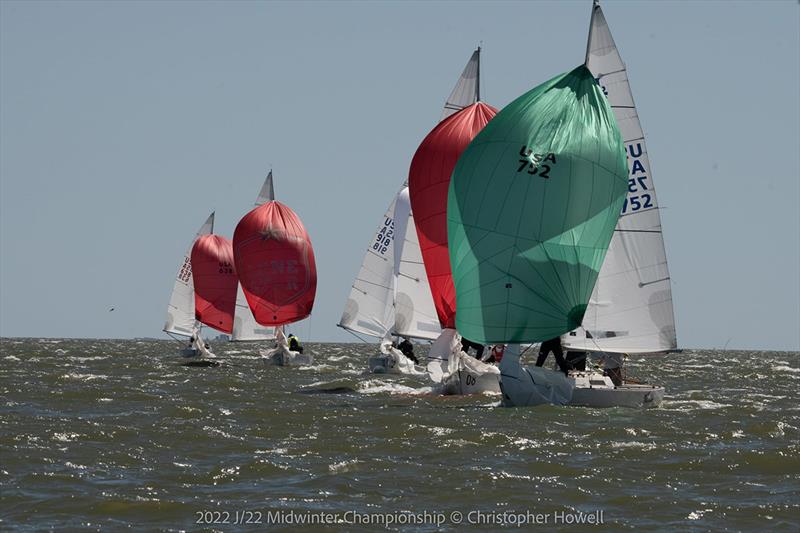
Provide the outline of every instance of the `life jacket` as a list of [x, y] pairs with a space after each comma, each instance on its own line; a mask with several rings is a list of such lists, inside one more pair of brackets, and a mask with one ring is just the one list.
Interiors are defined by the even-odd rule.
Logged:
[[300, 340], [297, 336], [293, 335], [290, 335], [287, 340], [288, 340], [288, 344], [291, 346], [300, 346]]
[[498, 363], [502, 360], [504, 352], [505, 347], [504, 343], [499, 345], [494, 345], [492, 348], [492, 356], [497, 363]]

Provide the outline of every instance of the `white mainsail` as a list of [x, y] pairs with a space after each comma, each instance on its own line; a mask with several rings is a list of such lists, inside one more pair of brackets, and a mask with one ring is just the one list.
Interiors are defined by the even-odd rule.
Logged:
[[[338, 325], [347, 330], [383, 339], [387, 332], [413, 338], [435, 340], [441, 332], [425, 270], [408, 194], [407, 181], [392, 202], [368, 247], [360, 270], [353, 284], [341, 318]], [[479, 75], [480, 47], [473, 53], [445, 104], [441, 120], [462, 109], [477, 102], [479, 98]]]
[[191, 249], [196, 239], [202, 235], [213, 233], [214, 215], [213, 211], [198, 231], [195, 237], [190, 244], [179, 267], [168, 306], [166, 320], [163, 331], [169, 334], [192, 336], [198, 328], [195, 319], [194, 288], [192, 279], [191, 260]]
[[[261, 325], [257, 323], [247, 302], [240, 283], [237, 287], [237, 294], [233, 326], [230, 341], [258, 341], [275, 339], [275, 328]], [[258, 196], [254, 205], [257, 207], [266, 202], [274, 200], [274, 192], [272, 171], [270, 170], [261, 188]]]
[[395, 313], [394, 334], [415, 338], [433, 340], [440, 336], [441, 330], [426, 272], [411, 209], [408, 187], [404, 186], [396, 198], [395, 209], [395, 251], [394, 255], [395, 291], [394, 295]]
[[562, 337], [563, 344], [570, 348], [630, 353], [658, 352], [673, 349], [677, 346], [671, 288], [658, 205], [643, 133], [630, 89], [625, 66], [616, 47], [602, 10], [595, 0], [593, 7], [585, 64], [598, 80], [612, 107], [627, 151], [629, 170], [629, 192], [583, 320], [583, 327]]
[[391, 329], [394, 323], [394, 265], [395, 207], [396, 199], [393, 199], [373, 237], [369, 244], [360, 269], [353, 284], [341, 318], [338, 325], [350, 331], [380, 338], [384, 337]]
[[453, 90], [446, 101], [440, 121], [461, 110], [477, 102], [480, 98], [480, 46], [473, 53]]

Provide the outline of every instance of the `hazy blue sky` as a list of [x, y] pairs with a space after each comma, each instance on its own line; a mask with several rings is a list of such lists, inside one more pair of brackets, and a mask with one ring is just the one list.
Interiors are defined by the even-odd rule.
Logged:
[[[87, 2], [0, 2], [0, 333], [5, 336], [114, 337], [159, 336], [177, 265], [193, 234], [211, 210], [217, 210], [217, 232], [227, 236], [250, 207], [270, 166], [274, 167], [276, 195], [300, 214], [314, 242], [320, 280], [309, 336], [317, 340], [353, 340], [335, 326], [368, 241], [392, 197], [405, 178], [415, 148], [440, 117], [441, 106], [473, 49], [483, 40], [483, 94], [486, 101], [500, 108], [528, 89], [583, 62], [591, 1], [565, 2]], [[800, 5], [790, 2], [603, 2], [604, 10], [627, 68], [647, 140], [659, 200], [673, 284], [678, 337], [681, 346], [792, 349], [800, 348], [800, 57]]]

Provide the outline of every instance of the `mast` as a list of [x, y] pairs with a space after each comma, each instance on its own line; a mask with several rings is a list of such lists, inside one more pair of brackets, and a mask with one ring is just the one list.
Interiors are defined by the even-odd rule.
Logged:
[[600, 7], [599, 4], [599, 0], [593, 0], [592, 12], [590, 16], [590, 22], [584, 63], [588, 68], [589, 64], [590, 54], [594, 26], [593, 22], [594, 20], [595, 14]]
[[476, 101], [481, 101], [480, 94], [480, 56], [481, 48], [482, 47], [478, 46], [475, 53], [477, 54], [477, 65], [476, 80], [476, 84], [475, 93]]

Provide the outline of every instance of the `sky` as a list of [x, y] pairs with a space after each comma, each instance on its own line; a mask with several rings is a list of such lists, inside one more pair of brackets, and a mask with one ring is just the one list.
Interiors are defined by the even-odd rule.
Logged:
[[[475, 47], [482, 43], [482, 98], [500, 108], [536, 85], [583, 63], [591, 2], [18, 2], [0, 1], [0, 336], [130, 338], [160, 335], [177, 266], [199, 225], [216, 210], [216, 232], [230, 237], [239, 219], [249, 210], [269, 169], [274, 169], [276, 195], [302, 218], [313, 242], [318, 269], [318, 290], [313, 316], [303, 332], [308, 340], [351, 342], [354, 338], [336, 326], [365, 249], [390, 201], [407, 176], [410, 161], [420, 141], [437, 122], [445, 99]], [[800, 3], [789, 0], [749, 2], [602, 2], [603, 9], [623, 58], [646, 136], [671, 273], [680, 347], [800, 350]]]

